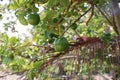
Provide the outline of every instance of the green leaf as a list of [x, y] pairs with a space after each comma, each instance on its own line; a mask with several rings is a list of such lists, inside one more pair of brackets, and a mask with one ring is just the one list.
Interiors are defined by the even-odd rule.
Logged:
[[55, 13], [53, 10], [49, 10], [46, 14], [46, 18], [45, 18], [47, 22], [48, 20], [49, 24], [53, 25], [51, 24], [53, 24], [53, 20]]
[[34, 63], [33, 66], [35, 69], [39, 69], [39, 66], [43, 63], [40, 61], [38, 61]]
[[30, 71], [27, 75], [27, 76], [29, 80], [33, 80], [34, 78], [31, 72]]
[[35, 7], [34, 8], [34, 12], [38, 12], [39, 10], [39, 8]]
[[7, 44], [8, 40], [8, 35], [6, 34], [1, 34], [3, 35], [3, 39]]
[[101, 39], [105, 42], [110, 42], [112, 39], [112, 35], [109, 33], [104, 33], [101, 35]]
[[53, 23], [56, 23], [60, 20], [58, 18], [54, 18], [53, 21]]
[[75, 30], [78, 26], [77, 25], [75, 22], [71, 27], [71, 29]]
[[18, 5], [19, 6], [20, 6], [19, 1], [20, 0], [13, 0], [14, 4]]
[[8, 57], [4, 57], [2, 62], [3, 64], [7, 64], [7, 65], [12, 62], [12, 59]]
[[46, 16], [49, 20], [49, 18], [53, 18], [55, 13], [53, 10], [49, 10], [48, 12], [47, 10], [47, 14]]
[[39, 0], [40, 3], [43, 4], [47, 2], [49, 0]]
[[17, 38], [16, 40], [16, 37], [12, 37], [9, 39], [10, 43], [16, 42]]
[[24, 16], [23, 15], [19, 15], [18, 18], [19, 22], [24, 25], [28, 25], [28, 23]]
[[0, 14], [0, 19], [2, 19], [2, 14]]
[[69, 5], [69, 0], [61, 0], [59, 1], [61, 6], [66, 7]]
[[24, 4], [25, 0], [17, 0], [15, 1], [19, 1], [17, 2], [21, 5]]
[[11, 10], [14, 10], [18, 8], [18, 5], [14, 3], [12, 4], [10, 4], [9, 7]]
[[18, 10], [14, 13], [18, 16], [19, 15], [26, 16], [26, 11], [22, 10]]
[[50, 7], [51, 7], [55, 5], [57, 1], [58, 0], [49, 0], [47, 3], [49, 8]]
[[45, 33], [45, 38], [48, 39], [50, 38], [49, 34], [50, 36], [50, 31], [46, 30]]

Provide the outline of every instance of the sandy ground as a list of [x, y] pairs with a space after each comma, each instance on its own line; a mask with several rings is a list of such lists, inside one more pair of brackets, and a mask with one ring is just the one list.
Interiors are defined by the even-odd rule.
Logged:
[[12, 74], [8, 72], [6, 72], [0, 71], [0, 80], [21, 80], [20, 77], [20, 75]]
[[5, 65], [1, 64], [3, 65], [0, 65], [0, 80], [22, 80], [20, 79], [21, 75], [19, 75], [11, 73], [11, 71], [6, 68]]
[[[22, 76], [14, 74], [13, 74], [6, 72], [1, 72], [0, 70], [0, 80], [25, 80], [20, 78]], [[107, 74], [101, 75], [103, 74], [98, 74], [94, 76], [94, 80], [113, 80], [112, 77]], [[87, 79], [82, 79], [85, 80]], [[72, 80], [71, 78], [70, 80]], [[36, 80], [36, 79], [35, 78], [35, 80]]]
[[[6, 68], [2, 69], [4, 68], [0, 69], [0, 80], [25, 80], [20, 77], [23, 75], [12, 74], [10, 71], [5, 69]], [[92, 75], [94, 79], [92, 80], [114, 80], [112, 79], [114, 75], [113, 76], [114, 72], [112, 71], [111, 70], [110, 74], [100, 74]], [[37, 80], [36, 78], [35, 80]], [[1, 66], [0, 65], [0, 67], [1, 67]], [[3, 67], [3, 66], [2, 65], [2, 67]], [[71, 79], [70, 78], [70, 80], [71, 80]], [[86, 80], [86, 79], [85, 78], [85, 80]]]

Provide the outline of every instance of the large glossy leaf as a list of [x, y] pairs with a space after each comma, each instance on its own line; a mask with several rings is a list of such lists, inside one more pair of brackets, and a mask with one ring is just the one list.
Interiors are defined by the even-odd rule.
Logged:
[[23, 15], [19, 15], [18, 18], [19, 22], [24, 25], [28, 25], [28, 23], [24, 16]]
[[13, 3], [9, 5], [9, 8], [12, 10], [14, 10], [18, 8], [18, 5], [15, 3]]
[[22, 15], [20, 16], [23, 17], [21, 16], [26, 16], [26, 14], [27, 14], [25, 10], [22, 10], [20, 9], [18, 10], [14, 13], [18, 16]]

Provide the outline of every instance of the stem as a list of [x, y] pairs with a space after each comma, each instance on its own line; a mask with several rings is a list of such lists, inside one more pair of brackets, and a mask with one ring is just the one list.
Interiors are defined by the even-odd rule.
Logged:
[[92, 9], [91, 14], [89, 18], [86, 23], [87, 26], [88, 24], [89, 23], [91, 19], [94, 14], [94, 4], [93, 0], [90, 0], [91, 8]]
[[78, 17], [72, 24], [68, 26], [66, 30], [65, 30], [61, 36], [62, 36], [66, 33], [64, 32], [67, 32], [70, 27], [75, 23], [81, 19], [81, 17], [82, 17], [88, 13], [90, 11], [91, 7], [86, 11], [86, 12]]

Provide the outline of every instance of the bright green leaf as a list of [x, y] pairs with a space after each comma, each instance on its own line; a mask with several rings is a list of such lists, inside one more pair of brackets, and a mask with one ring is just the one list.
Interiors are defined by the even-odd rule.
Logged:
[[24, 25], [28, 25], [28, 23], [24, 16], [23, 15], [19, 15], [18, 18], [19, 22]]
[[18, 5], [16, 4], [10, 4], [9, 7], [11, 10], [14, 10], [18, 8]]

